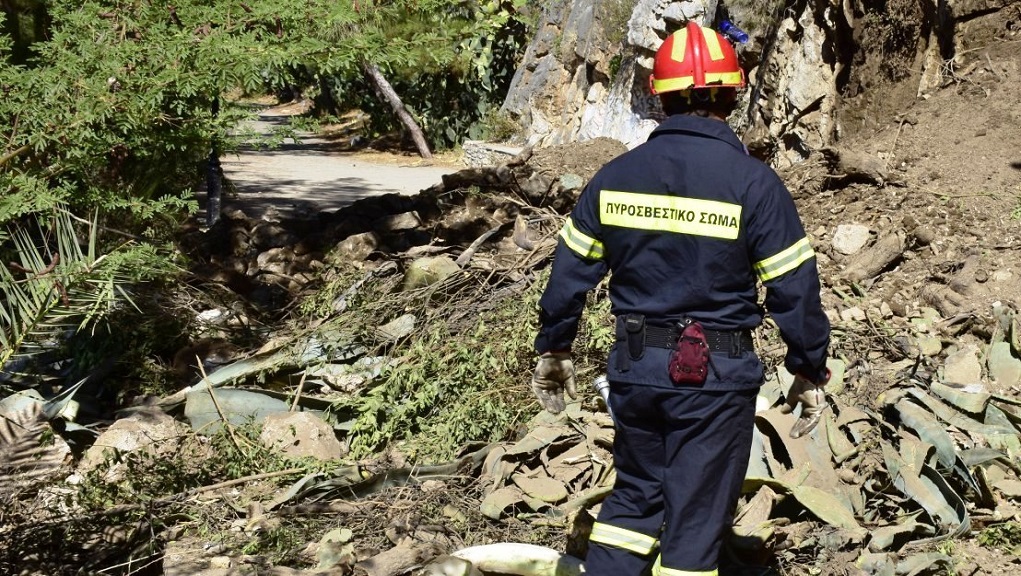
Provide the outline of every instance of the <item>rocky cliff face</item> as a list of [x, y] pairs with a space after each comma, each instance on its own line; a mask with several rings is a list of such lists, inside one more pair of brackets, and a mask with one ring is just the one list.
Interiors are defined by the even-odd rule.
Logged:
[[780, 167], [798, 164], [817, 150], [834, 145], [841, 137], [895, 114], [901, 102], [921, 97], [940, 83], [956, 60], [955, 29], [972, 17], [1006, 4], [1009, 0], [887, 0], [805, 0], [800, 2], [750, 1], [573, 0], [547, 3], [540, 26], [510, 89], [503, 109], [518, 118], [523, 128], [517, 144], [545, 146], [606, 136], [633, 147], [644, 141], [660, 116], [657, 103], [647, 89], [653, 54], [665, 37], [691, 19], [710, 26], [727, 17], [748, 33], [750, 41], [737, 47], [750, 81], [742, 107], [730, 120], [754, 152]]

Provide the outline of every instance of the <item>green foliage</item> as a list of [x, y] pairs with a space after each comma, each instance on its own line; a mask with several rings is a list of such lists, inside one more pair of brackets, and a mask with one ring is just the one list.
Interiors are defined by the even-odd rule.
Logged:
[[513, 118], [509, 113], [496, 109], [489, 109], [479, 121], [481, 135], [481, 139], [489, 141], [501, 141], [506, 140], [515, 134], [521, 127]]
[[[206, 441], [190, 434], [180, 438], [172, 438], [144, 449], [128, 452], [108, 451], [106, 459], [85, 476], [79, 494], [81, 504], [88, 509], [102, 509], [113, 505], [143, 503], [180, 494], [190, 490], [230, 480], [267, 473], [303, 468], [299, 475], [323, 470], [328, 467], [322, 463], [299, 462], [285, 457], [263, 446], [259, 440], [261, 427], [254, 425], [224, 427]], [[116, 481], [110, 482], [108, 472], [119, 469]]]
[[[229, 92], [258, 93], [299, 87], [312, 95], [324, 87], [349, 108], [375, 101], [362, 76], [363, 63], [370, 62], [386, 73], [437, 145], [456, 143], [464, 136], [479, 136], [479, 120], [499, 105], [523, 49], [530, 7], [524, 0], [450, 2], [409, 0], [380, 3], [253, 0], [249, 2], [184, 0], [173, 5], [105, 0], [46, 2], [49, 25], [44, 39], [30, 43], [32, 58], [14, 58], [12, 38], [0, 36], [0, 124], [7, 136], [0, 154], [0, 223], [65, 202], [75, 214], [101, 209], [104, 218], [137, 221], [145, 228], [152, 218], [183, 214], [194, 208], [182, 200], [201, 182], [203, 165], [213, 147], [222, 153], [236, 149], [240, 142], [233, 128], [251, 112], [222, 97]], [[384, 108], [375, 117], [381, 121], [380, 130], [397, 125], [391, 111]]]
[[[535, 18], [533, 4], [522, 0], [488, 0], [483, 2], [420, 2], [373, 8], [373, 18], [336, 27], [326, 33], [327, 40], [338, 41], [354, 33], [372, 39], [387, 38], [382, 55], [371, 60], [384, 72], [435, 148], [442, 149], [457, 145], [463, 138], [486, 139], [487, 118], [495, 114], [501, 104], [515, 72]], [[385, 102], [374, 96], [362, 77], [349, 74], [332, 76], [324, 82], [334, 101], [366, 111], [372, 120], [371, 130], [378, 135], [400, 130], [400, 124]], [[324, 71], [307, 69], [307, 73], [316, 78], [327, 77]]]
[[978, 535], [978, 543], [984, 547], [1005, 549], [1015, 556], [1021, 556], [1021, 523], [1011, 521], [1000, 524], [990, 525], [983, 529]]
[[635, 4], [634, 0], [601, 0], [598, 4], [598, 14], [603, 36], [611, 46], [621, 46], [627, 38], [629, 20], [634, 10]]
[[146, 281], [167, 271], [153, 265], [163, 262], [152, 246], [125, 242], [100, 255], [98, 240], [98, 228], [95, 221], [79, 227], [66, 210], [56, 208], [48, 219], [35, 218], [30, 225], [12, 226], [9, 233], [0, 237], [10, 248], [4, 251], [17, 265], [0, 267], [0, 367], [17, 354], [27, 354], [60, 345], [69, 333], [92, 332], [115, 308], [132, 302], [128, 290], [133, 283]]
[[[361, 396], [340, 402], [337, 407], [344, 412], [352, 411], [359, 415], [350, 433], [351, 456], [362, 457], [399, 442], [403, 453], [426, 460], [445, 461], [453, 457], [461, 446], [473, 442], [492, 442], [507, 438], [539, 410], [530, 388], [531, 373], [536, 359], [533, 344], [538, 325], [537, 305], [548, 276], [547, 270], [520, 294], [490, 305], [473, 320], [473, 327], [468, 330], [453, 330], [448, 323], [450, 315], [436, 314], [430, 323], [406, 342], [397, 361], [384, 372], [379, 382]], [[605, 290], [601, 288], [592, 293], [573, 349], [580, 394], [590, 394], [585, 385], [604, 369], [606, 355], [613, 340], [613, 325]], [[463, 309], [466, 303], [455, 304]]]
[[458, 340], [441, 325], [433, 326], [426, 334], [416, 337], [400, 361], [384, 373], [382, 383], [354, 401], [354, 407], [360, 415], [351, 432], [351, 447], [353, 456], [365, 456], [395, 441], [408, 440], [407, 452], [426, 458], [449, 459], [459, 446], [469, 441], [494, 441], [504, 437], [517, 418], [517, 407], [525, 402], [528, 350], [524, 333], [510, 334], [496, 325], [481, 322], [471, 337]]

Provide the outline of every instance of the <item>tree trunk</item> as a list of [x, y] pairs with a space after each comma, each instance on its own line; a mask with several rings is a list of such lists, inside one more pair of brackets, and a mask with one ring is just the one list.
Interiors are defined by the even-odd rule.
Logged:
[[404, 105], [399, 96], [376, 65], [364, 61], [362, 65], [364, 71], [381, 96], [388, 102], [402, 123], [409, 132], [421, 156], [427, 159], [431, 159], [432, 155], [421, 129]]
[[[213, 135], [209, 152], [209, 156], [205, 166], [205, 224], [210, 228], [220, 219], [221, 203], [224, 187], [223, 174], [220, 164], [220, 141]], [[220, 113], [220, 97], [212, 98], [212, 117]]]
[[[214, 136], [211, 142], [211, 149], [207, 163], [206, 181], [207, 185], [207, 202], [206, 206], [207, 226], [212, 227], [218, 220], [221, 214], [222, 180], [222, 172], [219, 157], [219, 140]], [[212, 114], [215, 118], [219, 112], [219, 97], [214, 97], [212, 104]]]

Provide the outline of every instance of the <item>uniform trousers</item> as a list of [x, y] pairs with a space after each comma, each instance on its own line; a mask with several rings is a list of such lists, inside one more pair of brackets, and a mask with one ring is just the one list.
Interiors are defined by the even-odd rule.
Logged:
[[587, 576], [636, 576], [649, 573], [665, 576], [716, 576], [722, 540], [730, 528], [748, 464], [753, 435], [756, 390], [716, 391], [688, 388], [671, 388], [611, 382], [610, 402], [616, 427], [613, 451], [616, 477], [613, 490], [603, 503], [594, 527], [585, 564]]

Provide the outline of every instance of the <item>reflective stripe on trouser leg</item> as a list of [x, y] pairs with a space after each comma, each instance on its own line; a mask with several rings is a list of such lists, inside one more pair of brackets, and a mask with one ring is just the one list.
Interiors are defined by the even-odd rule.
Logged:
[[753, 434], [756, 390], [734, 392], [689, 391], [662, 400], [663, 411], [679, 416], [668, 420], [670, 426], [665, 435], [665, 447], [664, 494], [666, 511], [664, 528], [660, 536], [662, 565], [659, 573], [668, 576], [699, 574], [711, 575], [716, 573], [723, 538], [732, 525], [734, 511], [747, 468]]
[[662, 557], [658, 556], [652, 568], [652, 576], [718, 576], [718, 570], [714, 569], [709, 571], [689, 571], [666, 568], [662, 567]]
[[[613, 490], [603, 502], [594, 528], [586, 561], [586, 576], [618, 576], [642, 574], [651, 567], [656, 541], [663, 524], [663, 504], [661, 480], [663, 471], [664, 453], [663, 436], [655, 408], [644, 405], [641, 390], [649, 388], [611, 382], [611, 401], [615, 416], [615, 429], [613, 455], [616, 478]], [[601, 537], [600, 532], [608, 536], [627, 534], [643, 544], [630, 549], [619, 547], [608, 538]], [[618, 409], [625, 411], [622, 417], [617, 414]]]
[[590, 541], [613, 547], [624, 549], [639, 555], [649, 555], [657, 546], [658, 542], [656, 538], [637, 532], [602, 523], [596, 522], [593, 527], [590, 537]]

